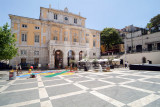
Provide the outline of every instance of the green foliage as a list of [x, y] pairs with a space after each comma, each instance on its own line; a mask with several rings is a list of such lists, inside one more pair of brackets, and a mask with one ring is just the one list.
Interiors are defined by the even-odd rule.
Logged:
[[153, 25], [151, 24], [153, 23], [147, 23], [147, 28], [151, 29]]
[[101, 33], [101, 44], [106, 45], [108, 48], [112, 46], [113, 45], [119, 44], [122, 43], [122, 39], [119, 34], [117, 30], [113, 28], [105, 28]]
[[9, 27], [7, 22], [3, 27], [0, 27], [0, 60], [9, 60], [16, 56], [17, 54], [17, 50], [18, 50], [15, 46], [16, 38], [15, 40], [15, 35], [13, 34], [11, 34], [11, 30], [7, 28]]
[[158, 30], [158, 26], [160, 23], [160, 14], [156, 15], [158, 16], [153, 17], [150, 21], [152, 24], [154, 28], [155, 26], [156, 30]]

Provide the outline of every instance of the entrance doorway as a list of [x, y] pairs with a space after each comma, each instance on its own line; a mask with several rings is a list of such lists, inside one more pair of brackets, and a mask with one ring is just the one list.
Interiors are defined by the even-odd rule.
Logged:
[[80, 51], [79, 54], [79, 61], [83, 59], [82, 58], [83, 51]]
[[152, 51], [152, 44], [148, 44], [148, 51]]
[[[74, 61], [75, 59], [75, 55], [74, 51], [70, 50], [68, 52], [68, 58], [67, 56], [68, 60], [68, 66], [70, 66], [71, 61]], [[74, 67], [74, 62], [73, 65]]]
[[143, 64], [146, 63], [146, 58], [144, 57], [143, 56], [142, 61]]
[[137, 45], [136, 48], [136, 52], [142, 52], [142, 45]]
[[63, 68], [63, 54], [61, 50], [57, 50], [56, 52], [55, 50], [55, 67], [56, 69], [60, 69]]

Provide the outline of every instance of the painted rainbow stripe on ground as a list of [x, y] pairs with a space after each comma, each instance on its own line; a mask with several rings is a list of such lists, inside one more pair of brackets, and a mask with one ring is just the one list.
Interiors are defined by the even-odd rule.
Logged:
[[37, 75], [37, 74], [42, 75], [48, 75], [44, 77], [53, 77], [57, 75], [72, 75], [76, 72], [74, 71], [68, 71], [70, 70], [63, 71], [59, 71], [53, 70], [51, 71], [36, 71], [32, 73], [25, 73], [24, 75], [18, 76], [16, 77], [28, 77], [32, 74]]

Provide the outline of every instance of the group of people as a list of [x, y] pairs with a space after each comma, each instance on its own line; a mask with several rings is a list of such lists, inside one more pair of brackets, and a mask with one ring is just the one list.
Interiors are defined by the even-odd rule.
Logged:
[[125, 68], [128, 68], [129, 66], [129, 64], [126, 60], [125, 62]]

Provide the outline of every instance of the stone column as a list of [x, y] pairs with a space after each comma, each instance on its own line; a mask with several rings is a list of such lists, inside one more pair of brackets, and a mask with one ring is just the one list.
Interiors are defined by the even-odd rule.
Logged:
[[65, 49], [63, 51], [63, 67], [69, 66], [68, 65], [68, 57], [67, 59], [68, 55], [68, 51], [69, 50]]
[[60, 33], [59, 38], [60, 36], [60, 41], [62, 41], [62, 28], [60, 28]]
[[71, 33], [72, 29], [70, 29], [70, 36], [69, 34], [70, 38], [70, 43], [72, 43], [72, 31]]
[[50, 46], [49, 55], [49, 62], [50, 68], [54, 68], [55, 64], [54, 63], [54, 57], [53, 50]]
[[75, 50], [75, 62], [78, 62], [79, 60], [79, 50]]

